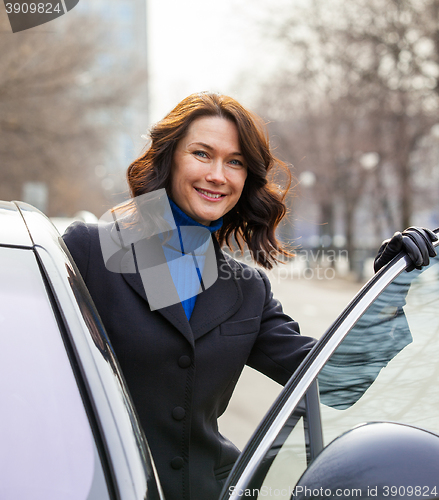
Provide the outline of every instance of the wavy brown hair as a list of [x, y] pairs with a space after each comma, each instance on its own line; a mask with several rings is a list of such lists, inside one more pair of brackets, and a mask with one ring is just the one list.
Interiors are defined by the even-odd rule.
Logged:
[[[206, 92], [192, 94], [179, 103], [167, 116], [152, 127], [150, 134], [151, 141], [144, 153], [128, 167], [127, 176], [131, 196], [134, 197], [163, 188], [170, 194], [173, 156], [178, 141], [185, 136], [191, 123], [198, 118], [208, 116], [225, 118], [233, 122], [237, 127], [241, 150], [247, 165], [247, 177], [240, 199], [233, 209], [223, 216], [223, 225], [216, 233], [220, 246], [225, 244], [231, 249], [231, 238], [234, 238], [241, 251], [243, 250], [243, 242], [247, 245], [254, 261], [268, 270], [283, 257], [288, 257], [292, 255], [285, 246], [277, 238], [274, 232], [287, 211], [284, 201], [291, 184], [291, 174], [286, 164], [275, 157], [271, 151], [265, 126], [260, 118], [247, 110], [234, 99], [224, 95]], [[282, 170], [287, 178], [286, 186], [282, 189], [274, 180], [275, 174]]]

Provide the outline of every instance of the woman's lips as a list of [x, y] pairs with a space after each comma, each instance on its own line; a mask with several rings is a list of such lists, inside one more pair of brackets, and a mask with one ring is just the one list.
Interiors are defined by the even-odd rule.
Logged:
[[197, 192], [202, 198], [207, 200], [213, 202], [221, 201], [226, 195], [222, 193], [210, 191], [199, 188], [194, 188]]

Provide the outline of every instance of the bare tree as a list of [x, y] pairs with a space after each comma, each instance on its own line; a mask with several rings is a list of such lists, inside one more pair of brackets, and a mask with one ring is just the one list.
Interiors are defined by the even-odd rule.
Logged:
[[320, 207], [320, 222], [323, 233], [334, 234], [334, 214], [337, 207], [342, 209], [348, 250], [353, 250], [360, 209], [367, 206], [375, 225], [375, 234], [388, 233], [390, 229], [410, 225], [417, 192], [412, 158], [421, 141], [437, 120], [439, 81], [439, 0], [355, 0], [351, 2], [314, 0], [303, 7], [293, 6], [272, 29], [272, 34], [289, 47], [290, 56], [273, 80], [266, 83], [261, 92], [260, 111], [265, 117], [279, 123], [275, 131], [284, 155], [294, 165], [298, 176], [303, 169], [315, 173], [314, 200]]
[[145, 76], [128, 65], [129, 57], [119, 59], [126, 66], [106, 69], [105, 53], [118, 48], [108, 43], [104, 23], [89, 16], [67, 15], [51, 24], [50, 31], [46, 25], [15, 34], [11, 34], [3, 4], [0, 4], [0, 36], [2, 48], [0, 52], [0, 199], [22, 199], [23, 184], [28, 181], [43, 182], [49, 189], [49, 204], [47, 211], [49, 215], [72, 214], [81, 208], [100, 213], [111, 204], [94, 172], [96, 165], [102, 163], [118, 121], [115, 117], [120, 113], [136, 93]]

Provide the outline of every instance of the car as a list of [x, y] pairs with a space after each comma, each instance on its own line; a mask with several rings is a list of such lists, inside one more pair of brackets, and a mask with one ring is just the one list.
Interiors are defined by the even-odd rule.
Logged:
[[115, 357], [90, 296], [55, 227], [42, 213], [25, 203], [0, 202], [0, 340], [1, 391], [2, 409], [0, 413], [0, 499], [5, 500], [75, 500], [138, 499], [163, 500], [163, 495], [146, 440], [141, 429]]
[[[439, 257], [432, 258], [429, 266], [407, 273], [408, 258], [402, 253], [366, 283], [297, 369], [250, 439], [227, 479], [219, 500], [246, 498], [288, 499], [369, 497], [378, 498], [439, 498], [439, 292]], [[57, 230], [41, 212], [22, 202], [0, 202], [0, 304], [1, 346], [0, 353], [2, 410], [0, 414], [0, 499], [83, 500], [164, 500], [159, 477], [114, 353], [86, 287]]]

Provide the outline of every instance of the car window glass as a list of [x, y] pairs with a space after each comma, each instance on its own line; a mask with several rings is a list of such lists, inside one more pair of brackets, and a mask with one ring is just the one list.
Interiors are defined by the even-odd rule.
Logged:
[[[395, 421], [425, 428], [439, 434], [439, 422], [436, 409], [439, 404], [438, 366], [439, 346], [439, 257], [435, 257], [427, 268], [408, 273], [404, 271], [391, 281], [366, 309], [325, 364], [318, 377], [320, 389], [320, 401], [311, 411], [308, 405], [304, 414], [303, 402], [299, 404], [287, 420], [268, 451], [246, 481], [248, 489], [242, 492], [243, 497], [262, 499], [266, 497], [281, 500], [292, 498], [296, 484], [310, 460], [309, 446], [310, 438], [318, 426], [316, 434], [323, 433], [323, 446], [328, 445], [332, 440], [361, 423], [373, 421]], [[316, 427], [313, 416], [316, 412], [321, 419]], [[316, 385], [312, 384], [307, 393]]]
[[403, 272], [382, 292], [361, 317], [325, 365], [318, 378], [319, 382], [324, 440], [326, 445], [342, 433], [363, 422], [390, 420], [426, 428], [439, 433], [439, 422], [436, 409], [439, 403], [438, 369], [439, 341], [439, 271], [438, 258], [434, 258], [428, 267], [421, 271]]
[[[243, 497], [255, 500], [269, 497], [277, 500], [290, 498], [296, 484], [311, 459], [309, 423], [307, 404], [304, 398], [289, 417], [272, 444], [270, 449], [255, 472], [247, 488], [240, 493]], [[236, 492], [234, 487], [230, 487], [229, 493]]]
[[289, 498], [294, 488], [302, 473], [306, 469], [307, 463], [304, 421], [301, 416], [296, 425], [285, 425], [281, 432], [282, 442], [278, 449], [272, 446], [271, 453], [275, 452], [275, 457], [256, 498], [270, 497], [275, 499], [280, 498]]
[[2, 472], [2, 480], [0, 484], [0, 499], [13, 500], [29, 498], [36, 500], [99, 500], [109, 498], [102, 469], [86, 413], [59, 330], [33, 251], [13, 248], [0, 247], [0, 388], [2, 400], [2, 410], [0, 414], [0, 468]]

